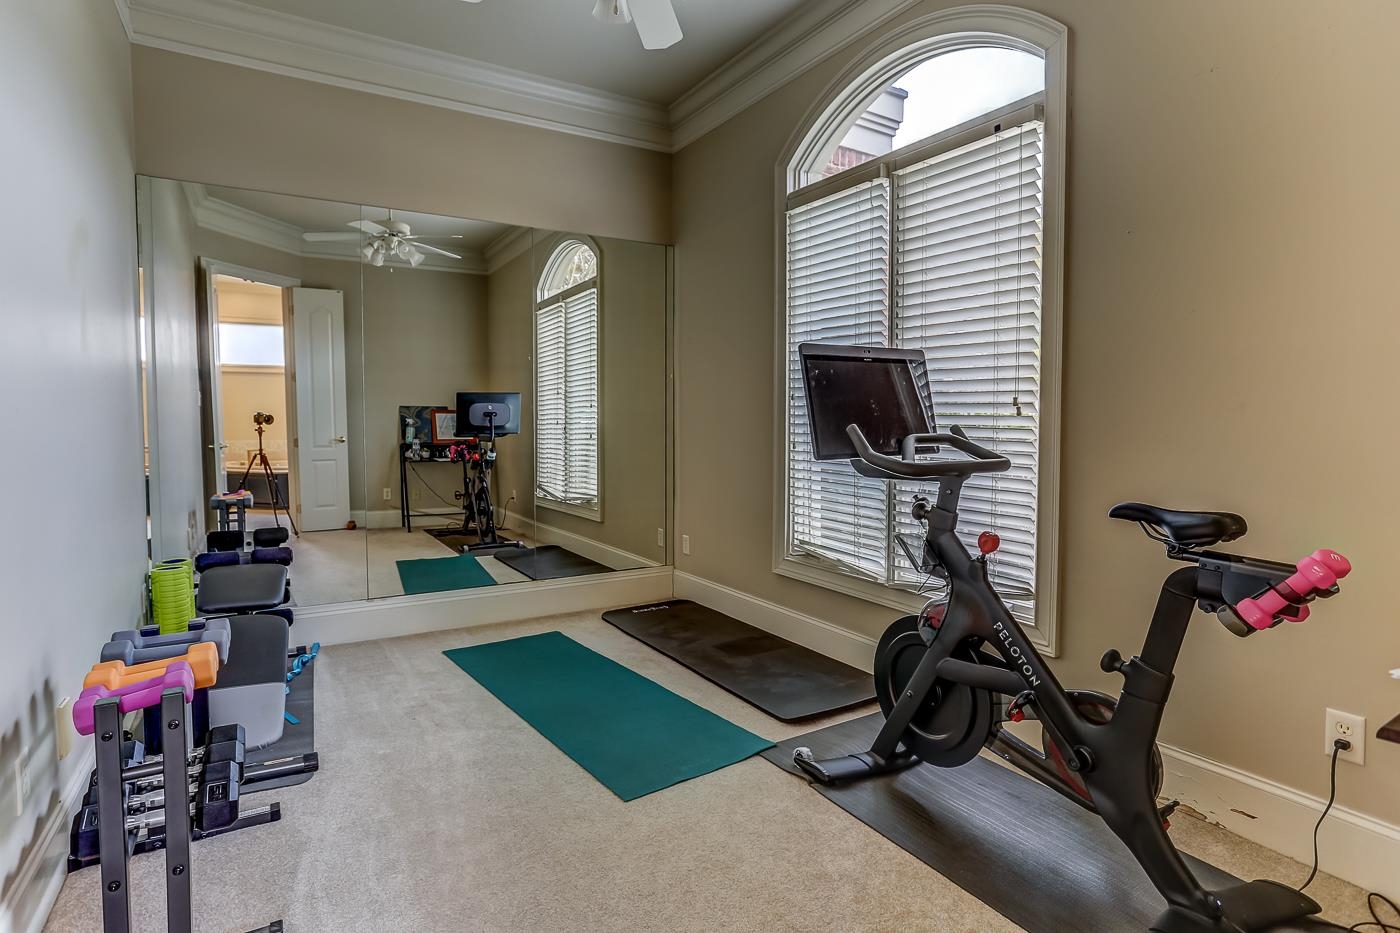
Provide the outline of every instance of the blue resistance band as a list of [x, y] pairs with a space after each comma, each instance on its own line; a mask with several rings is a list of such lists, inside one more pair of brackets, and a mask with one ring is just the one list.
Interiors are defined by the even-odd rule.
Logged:
[[[284, 694], [290, 694], [290, 682], [302, 672], [318, 656], [321, 645], [318, 641], [311, 645], [309, 650], [299, 655], [293, 662], [286, 676], [287, 685], [284, 689]], [[296, 725], [300, 724], [299, 718], [284, 710], [284, 718], [289, 724]]]

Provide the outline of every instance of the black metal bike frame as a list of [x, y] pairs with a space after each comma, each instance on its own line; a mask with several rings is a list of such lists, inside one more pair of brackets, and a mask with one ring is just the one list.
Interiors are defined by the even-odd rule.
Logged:
[[[1168, 837], [1154, 795], [1151, 755], [1173, 679], [1173, 670], [1198, 598], [1198, 567], [1175, 570], [1164, 582], [1141, 654], [1120, 664], [1125, 681], [1114, 714], [1108, 723], [1091, 722], [1080, 712], [988, 581], [986, 559], [972, 557], [955, 532], [961, 480], [941, 477], [937, 505], [928, 510], [926, 545], [946, 572], [950, 587], [949, 603], [937, 635], [910, 678], [869, 753], [886, 762], [900, 757], [899, 740], [937, 680], [956, 682], [1010, 696], [1028, 697], [1038, 720], [1066, 753], [1069, 767], [1081, 775], [1091, 795], [1093, 807], [1130, 850], [1169, 905], [1209, 918], [1219, 918], [1224, 910], [1218, 898], [1199, 884]], [[954, 659], [951, 652], [970, 640], [990, 646], [1010, 670]], [[1032, 776], [1045, 780], [1044, 769], [1031, 768]]]

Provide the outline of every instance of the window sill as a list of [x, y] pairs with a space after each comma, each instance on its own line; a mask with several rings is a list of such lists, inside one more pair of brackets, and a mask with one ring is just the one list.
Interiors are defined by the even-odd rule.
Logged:
[[[831, 568], [814, 559], [788, 556], [780, 559], [773, 569], [777, 574], [875, 604], [888, 607], [907, 614], [918, 612], [930, 598], [907, 590], [887, 586], [853, 576]], [[1043, 654], [1051, 658], [1057, 654], [1041, 629], [1035, 626], [1022, 626], [1030, 642]]]
[[571, 515], [602, 524], [601, 504], [593, 509], [547, 499], [536, 492], [536, 503], [537, 507]]

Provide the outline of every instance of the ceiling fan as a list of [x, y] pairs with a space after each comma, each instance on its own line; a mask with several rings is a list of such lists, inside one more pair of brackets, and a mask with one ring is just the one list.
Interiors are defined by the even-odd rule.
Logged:
[[[601, 22], [619, 24], [634, 22], [644, 48], [651, 50], [665, 49], [679, 42], [683, 37], [671, 0], [596, 0], [593, 16]], [[482, 0], [466, 0], [466, 2], [478, 3]]]
[[460, 260], [462, 256], [422, 242], [425, 237], [413, 235], [409, 224], [394, 220], [390, 211], [388, 217], [382, 222], [363, 220], [351, 221], [346, 225], [360, 232], [303, 232], [303, 238], [309, 242], [359, 241], [367, 236], [360, 252], [372, 266], [382, 266], [388, 259], [397, 259], [417, 268], [426, 258], [425, 252]]

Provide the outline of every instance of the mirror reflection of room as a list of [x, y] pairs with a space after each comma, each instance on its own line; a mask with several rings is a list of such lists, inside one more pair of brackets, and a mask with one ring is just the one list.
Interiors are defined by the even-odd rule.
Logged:
[[[377, 597], [438, 593], [655, 566], [666, 563], [668, 270], [667, 247], [400, 210], [149, 178], [144, 227], [152, 264], [154, 420], [182, 418], [181, 430], [154, 431], [156, 557], [234, 549], [244, 561], [263, 544], [279, 544], [294, 557], [291, 594], [296, 605], [325, 605]], [[171, 383], [200, 391], [174, 400], [159, 390]]]

